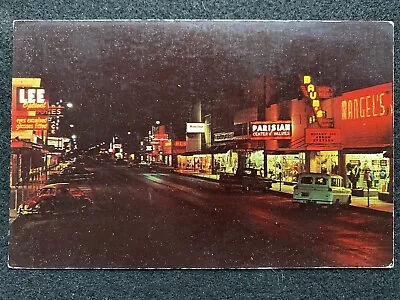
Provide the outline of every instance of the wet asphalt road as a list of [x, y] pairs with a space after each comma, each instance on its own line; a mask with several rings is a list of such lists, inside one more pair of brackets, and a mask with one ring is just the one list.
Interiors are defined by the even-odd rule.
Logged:
[[270, 267], [294, 268], [299, 267], [383, 267], [391, 264], [393, 244], [393, 221], [391, 215], [372, 214], [365, 210], [349, 209], [332, 209], [321, 207], [302, 210], [288, 198], [266, 193], [233, 191], [229, 194], [219, 188], [217, 183], [173, 174], [154, 174], [119, 166], [101, 165], [93, 168], [97, 178], [91, 183], [80, 183], [79, 187], [92, 197], [95, 204], [88, 213], [68, 213], [45, 216], [18, 217], [10, 226], [9, 265], [17, 267], [53, 268], [187, 268], [247, 268]]

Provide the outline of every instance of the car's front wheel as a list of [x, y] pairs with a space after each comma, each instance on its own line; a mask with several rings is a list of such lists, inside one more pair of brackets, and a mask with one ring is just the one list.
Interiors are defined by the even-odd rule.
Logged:
[[36, 206], [37, 209], [40, 214], [53, 214], [55, 210], [54, 204], [46, 202], [47, 203], [41, 203]]

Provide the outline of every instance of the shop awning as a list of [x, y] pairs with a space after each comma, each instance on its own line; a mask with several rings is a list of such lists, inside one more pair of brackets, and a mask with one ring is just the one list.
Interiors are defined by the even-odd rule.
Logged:
[[209, 148], [205, 149], [201, 151], [186, 152], [178, 155], [186, 156], [201, 155], [211, 154], [224, 153], [225, 153], [229, 151], [230, 150], [236, 149], [236, 143], [220, 143], [222, 144], [217, 144], [213, 145]]
[[219, 144], [216, 144], [212, 145], [209, 149], [210, 153], [215, 153], [213, 154], [220, 153], [225, 153], [229, 151], [230, 150], [236, 149], [237, 144], [235, 143], [223, 143]]

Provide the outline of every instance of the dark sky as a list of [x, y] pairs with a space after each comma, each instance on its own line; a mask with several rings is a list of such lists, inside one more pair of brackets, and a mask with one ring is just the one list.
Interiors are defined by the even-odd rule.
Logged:
[[113, 134], [124, 134], [129, 131], [144, 135], [156, 120], [172, 125], [178, 136], [184, 134], [185, 122], [190, 120], [189, 113], [194, 102], [200, 100], [206, 108], [217, 102], [232, 110], [235, 103], [243, 101], [243, 92], [249, 81], [266, 73], [275, 77], [276, 101], [289, 100], [299, 95], [299, 74], [307, 73], [314, 76], [318, 84], [334, 86], [340, 92], [392, 81], [393, 51], [392, 25], [388, 23], [354, 22], [339, 23], [327, 22], [228, 22], [180, 21], [104, 22], [21, 21], [14, 24], [14, 52], [13, 77], [40, 77], [52, 104], [61, 99], [74, 104], [74, 108], [66, 113], [61, 123], [61, 134], [71, 134], [66, 124], [75, 123], [74, 133], [78, 135], [79, 145], [85, 147], [92, 143], [108, 141]]

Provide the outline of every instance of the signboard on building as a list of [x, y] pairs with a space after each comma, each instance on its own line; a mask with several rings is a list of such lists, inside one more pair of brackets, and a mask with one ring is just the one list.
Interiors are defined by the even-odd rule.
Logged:
[[341, 142], [341, 131], [340, 129], [328, 128], [306, 128], [306, 136], [305, 140], [307, 144], [320, 145], [326, 145], [328, 146], [334, 144], [340, 144]]
[[153, 140], [163, 141], [167, 141], [168, 139], [168, 134], [164, 133], [155, 133], [153, 137]]
[[[332, 98], [335, 90], [335, 88], [327, 86], [315, 86], [316, 92], [319, 98], [322, 99], [327, 99]], [[307, 90], [307, 86], [303, 85], [302, 84], [301, 89], [303, 94], [306, 98], [310, 98], [310, 94], [309, 93]]]
[[204, 133], [205, 129], [205, 124], [203, 123], [187, 123], [186, 132], [189, 133]]
[[215, 133], [214, 136], [214, 142], [227, 141], [232, 140], [234, 136], [234, 132], [223, 132], [219, 133]]
[[292, 121], [257, 121], [250, 123], [250, 131], [251, 139], [256, 140], [270, 140], [287, 139], [291, 139], [291, 127]]
[[366, 147], [385, 147], [393, 145], [393, 91], [392, 82], [347, 92], [340, 97], [334, 99], [334, 111], [335, 127], [343, 129], [342, 134], [342, 140], [343, 148]]
[[18, 130], [47, 130], [48, 126], [48, 120], [47, 116], [13, 116], [12, 129], [13, 130], [17, 131]]
[[173, 147], [186, 147], [186, 141], [173, 141]]
[[47, 111], [48, 107], [48, 103], [45, 98], [45, 90], [42, 88], [31, 88], [19, 87], [15, 90], [17, 90], [17, 100], [16, 111]]

